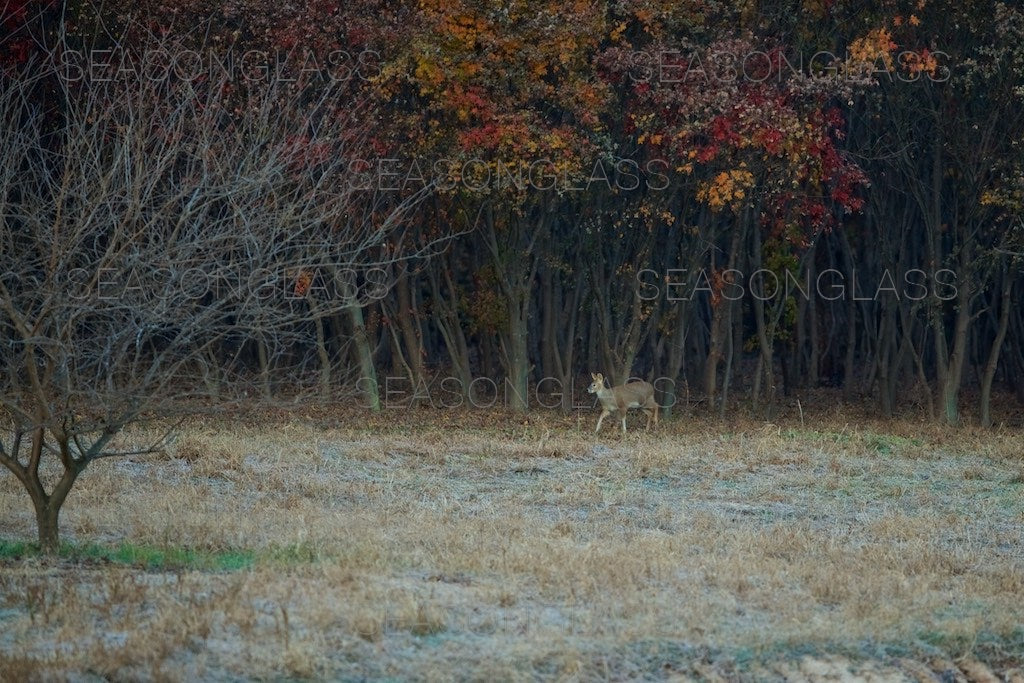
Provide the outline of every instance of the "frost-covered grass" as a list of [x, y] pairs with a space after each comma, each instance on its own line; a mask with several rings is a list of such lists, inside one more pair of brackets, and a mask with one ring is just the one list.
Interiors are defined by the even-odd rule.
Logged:
[[[728, 425], [709, 419], [670, 420], [651, 433], [591, 435], [595, 417], [420, 410], [366, 415], [192, 423], [163, 454], [98, 464], [86, 472], [68, 501], [61, 523], [66, 556], [53, 562], [33, 554], [31, 505], [12, 476], [0, 480], [0, 669], [19, 679], [30, 673], [136, 679], [257, 678], [600, 679], [695, 677], [816, 679], [848, 672], [898, 680], [958, 670], [971, 679], [988, 667], [1008, 677], [1024, 658], [1024, 459], [1020, 432], [949, 431], [907, 422], [849, 424], [833, 417], [778, 425], [741, 420]], [[127, 444], [149, 435], [126, 433]]]

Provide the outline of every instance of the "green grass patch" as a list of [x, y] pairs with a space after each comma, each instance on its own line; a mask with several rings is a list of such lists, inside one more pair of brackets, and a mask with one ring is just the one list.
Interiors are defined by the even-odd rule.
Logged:
[[863, 443], [867, 451], [882, 455], [892, 455], [913, 447], [921, 447], [924, 443], [923, 439], [917, 438], [907, 438], [895, 435], [872, 432], [839, 432], [789, 428], [781, 431], [780, 435], [785, 439], [807, 441], [813, 443], [826, 443], [840, 445], [849, 445], [858, 440]]
[[[240, 571], [256, 565], [276, 565], [289, 566], [314, 563], [326, 559], [325, 555], [307, 544], [294, 544], [257, 550], [245, 549], [229, 549], [216, 551], [183, 547], [165, 547], [134, 544], [125, 542], [115, 546], [110, 546], [91, 543], [73, 543], [63, 542], [59, 551], [59, 558], [73, 562], [124, 565], [152, 571], [162, 571], [183, 569], [205, 571]], [[37, 543], [0, 539], [0, 561], [12, 561], [43, 556]]]
[[1024, 660], [1024, 629], [1018, 628], [1008, 633], [999, 633], [983, 630], [975, 634], [952, 633], [936, 630], [921, 631], [918, 635], [920, 642], [938, 649], [954, 657], [973, 654], [989, 662], [1002, 661], [1010, 662], [1015, 666]]
[[325, 555], [307, 544], [292, 544], [286, 546], [272, 547], [259, 553], [259, 559], [264, 563], [291, 565], [313, 563], [325, 559]]
[[790, 440], [802, 440], [817, 443], [825, 442], [839, 444], [846, 444], [851, 442], [853, 437], [852, 433], [846, 432], [822, 431], [810, 429], [802, 429], [788, 428], [782, 430], [780, 434], [782, 437]]
[[869, 433], [865, 435], [866, 445], [880, 455], [892, 455], [910, 447], [914, 447], [923, 445], [923, 440], [916, 438], [910, 439], [893, 435]]
[[[114, 564], [135, 567], [153, 571], [184, 569], [208, 571], [238, 571], [252, 566], [264, 555], [250, 550], [236, 549], [214, 551], [177, 547], [161, 547], [124, 543], [114, 546], [108, 546], [91, 543], [78, 544], [65, 542], [60, 545], [59, 558], [73, 562]], [[42, 556], [38, 544], [0, 539], [0, 560], [15, 560]], [[287, 557], [296, 558], [293, 553]]]
[[64, 543], [61, 548], [61, 556], [69, 560], [94, 561], [126, 565], [151, 570], [190, 569], [212, 571], [229, 571], [242, 569], [252, 565], [254, 558], [252, 552], [231, 550], [227, 551], [207, 551], [177, 547], [158, 547], [125, 543], [110, 547], [90, 543], [82, 544], [72, 544]]
[[33, 551], [33, 545], [25, 542], [11, 541], [0, 539], [0, 560], [16, 560], [29, 554]]

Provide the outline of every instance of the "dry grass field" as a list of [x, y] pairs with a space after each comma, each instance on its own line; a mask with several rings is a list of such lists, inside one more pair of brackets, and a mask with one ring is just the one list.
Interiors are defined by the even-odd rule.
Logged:
[[[910, 421], [842, 420], [823, 405], [819, 415], [770, 423], [671, 418], [650, 434], [592, 433], [597, 411], [568, 416], [422, 410], [387, 411], [378, 416], [331, 414], [199, 421], [186, 425], [165, 453], [97, 464], [83, 475], [61, 516], [67, 558], [45, 561], [17, 543], [35, 539], [29, 499], [7, 473], [0, 481], [0, 680], [196, 680], [285, 679], [378, 680], [799, 680], [1024, 681], [1024, 440], [1019, 430], [945, 430]], [[141, 443], [148, 434], [138, 430], [123, 437], [126, 444]], [[642, 414], [630, 413], [630, 427], [642, 425]]]

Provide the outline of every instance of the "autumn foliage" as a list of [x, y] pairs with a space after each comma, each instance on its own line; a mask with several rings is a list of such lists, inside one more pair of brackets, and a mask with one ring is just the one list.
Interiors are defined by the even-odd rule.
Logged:
[[[272, 86], [304, 94], [310, 104], [306, 130], [286, 140], [297, 176], [324, 163], [343, 146], [362, 188], [385, 188], [360, 208], [372, 223], [392, 203], [422, 191], [431, 197], [385, 250], [457, 233], [435, 259], [411, 262], [389, 275], [398, 288], [365, 306], [367, 345], [377, 366], [419, 385], [435, 373], [513, 381], [517, 392], [550, 377], [568, 380], [598, 362], [610, 376], [641, 372], [699, 388], [712, 405], [723, 406], [719, 390], [731, 384], [759, 405], [774, 406], [776, 384], [787, 392], [829, 383], [852, 395], [877, 396], [886, 415], [915, 386], [917, 408], [956, 423], [966, 358], [978, 366], [979, 388], [1024, 377], [1024, 350], [1013, 331], [1024, 332], [1018, 313], [1002, 315], [1004, 291], [1018, 292], [1024, 164], [1021, 149], [1024, 15], [1011, 3], [889, 0], [869, 6], [849, 0], [796, 0], [775, 4], [686, 0], [525, 0], [503, 4], [477, 0], [133, 1], [47, 3], [14, 0], [1, 13], [5, 64], [25, 62], [63, 18], [69, 31], [68, 50], [140, 54], [156, 37], [173, 35], [220, 69], [231, 63], [241, 74], [220, 93], [225, 120], [241, 116], [253, 94]], [[748, 274], [760, 270], [781, 282], [818, 283], [822, 274], [840, 274], [850, 295], [867, 280], [870, 304], [787, 293], [765, 302], [751, 298]], [[889, 301], [878, 298], [889, 279], [917, 284], [917, 272], [926, 273], [926, 296]], [[936, 273], [952, 271], [960, 298], [938, 296]], [[344, 140], [323, 140], [327, 119], [349, 121]], [[308, 274], [296, 276], [295, 292], [317, 291]], [[347, 360], [322, 348], [321, 361], [343, 365]], [[664, 296], [676, 285], [691, 293], [685, 300]]]

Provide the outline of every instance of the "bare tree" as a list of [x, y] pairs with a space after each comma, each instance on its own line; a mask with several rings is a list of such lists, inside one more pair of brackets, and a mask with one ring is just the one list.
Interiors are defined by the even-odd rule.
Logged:
[[[0, 79], [0, 229], [0, 461], [25, 486], [35, 508], [40, 546], [49, 553], [58, 548], [58, 514], [77, 478], [95, 460], [133, 451], [118, 444], [122, 429], [141, 420], [191, 414], [206, 405], [216, 385], [220, 401], [239, 399], [248, 391], [240, 375], [225, 375], [227, 348], [257, 342], [265, 368], [300, 386], [299, 372], [316, 359], [315, 318], [346, 314], [389, 283], [387, 274], [396, 261], [431, 250], [431, 245], [404, 243], [402, 232], [405, 220], [430, 188], [407, 194], [381, 192], [351, 161], [365, 156], [366, 125], [350, 100], [341, 108], [331, 83], [312, 88], [290, 83], [249, 83], [242, 92], [227, 78], [126, 77], [99, 82], [71, 75], [54, 52]], [[213, 365], [220, 362], [227, 382], [211, 382]]]

